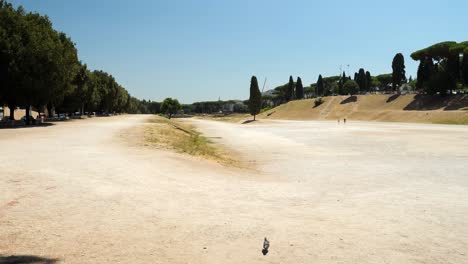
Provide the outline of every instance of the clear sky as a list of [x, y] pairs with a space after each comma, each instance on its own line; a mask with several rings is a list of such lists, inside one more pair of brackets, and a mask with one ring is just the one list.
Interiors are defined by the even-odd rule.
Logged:
[[123, 0], [9, 0], [16, 5], [22, 4], [28, 11], [35, 11], [49, 16], [55, 28], [68, 34], [78, 46], [80, 59], [92, 69], [101, 69], [110, 73], [134, 96], [141, 99], [161, 100], [167, 97], [174, 97], [185, 103], [196, 101], [224, 99], [248, 99], [250, 77], [256, 74], [262, 86], [264, 78], [268, 77], [267, 90], [286, 83], [290, 75], [301, 77], [305, 86], [315, 82], [320, 74], [326, 76], [339, 74], [340, 65], [351, 65], [343, 69], [353, 73], [362, 67], [374, 74], [391, 73], [391, 62], [394, 55], [400, 51], [405, 57], [408, 75], [415, 75], [417, 66], [408, 55], [414, 51], [434, 43], [447, 40], [461, 41], [468, 40], [468, 0], [389, 0], [385, 1], [371, 0], [338, 1], [334, 0], [319, 1], [307, 0], [295, 1], [255, 0]]

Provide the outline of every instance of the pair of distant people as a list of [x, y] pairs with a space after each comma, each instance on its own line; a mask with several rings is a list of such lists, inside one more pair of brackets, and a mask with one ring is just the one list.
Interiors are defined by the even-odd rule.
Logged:
[[[345, 117], [343, 120], [344, 125], [345, 123], [346, 125], [347, 120]], [[338, 119], [338, 124], [340, 124], [341, 120], [342, 119]]]

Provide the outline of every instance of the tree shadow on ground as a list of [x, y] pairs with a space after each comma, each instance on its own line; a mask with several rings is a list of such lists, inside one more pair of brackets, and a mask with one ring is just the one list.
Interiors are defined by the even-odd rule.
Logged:
[[357, 96], [353, 96], [355, 95], [351, 96], [343, 100], [342, 100], [340, 104], [345, 104], [350, 103], [357, 102]]
[[58, 259], [53, 259], [27, 255], [17, 256], [4, 256], [0, 255], [0, 264], [54, 264], [58, 262]]
[[[44, 123], [36, 125], [31, 125], [27, 126], [24, 124], [14, 124], [14, 125], [4, 122], [6, 123], [0, 123], [0, 129], [24, 129], [31, 128], [44, 127], [48, 127], [56, 125], [53, 123]], [[0, 263], [1, 264], [1, 261]]]
[[400, 97], [400, 94], [395, 94], [391, 96], [387, 99], [386, 103], [389, 103], [395, 100]]
[[258, 121], [256, 120], [247, 120], [241, 123], [243, 124], [247, 124]]
[[449, 95], [445, 96], [435, 95], [416, 95], [413, 101], [404, 108], [404, 110], [415, 111], [419, 111], [438, 110], [442, 109], [445, 111], [468, 110], [468, 95]]

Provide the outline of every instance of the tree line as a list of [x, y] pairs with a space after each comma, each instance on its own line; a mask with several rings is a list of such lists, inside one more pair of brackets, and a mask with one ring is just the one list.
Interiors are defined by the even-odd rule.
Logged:
[[371, 73], [363, 68], [361, 68], [354, 74], [353, 78], [349, 76], [343, 71], [341, 75], [324, 77], [320, 74], [316, 82], [304, 88], [300, 76], [295, 83], [292, 76], [290, 76], [288, 83], [274, 88], [273, 95], [266, 96], [262, 99], [272, 102], [274, 106], [294, 100], [324, 96], [358, 94], [370, 93], [380, 91], [396, 91], [406, 81], [404, 59], [402, 54], [398, 53], [395, 57], [392, 64], [393, 73], [372, 76]]
[[424, 91], [428, 94], [439, 94], [443, 95], [450, 93], [454, 90], [459, 90], [464, 87], [468, 87], [468, 41], [466, 41], [459, 43], [452, 41], [447, 41], [432, 45], [423, 49], [417, 51], [411, 54], [411, 58], [419, 62], [416, 85], [417, 88]]
[[318, 76], [317, 82], [304, 88], [300, 76], [295, 83], [292, 75], [286, 84], [274, 88], [272, 94], [264, 94], [259, 100], [256, 95], [258, 88], [257, 78], [253, 76], [251, 81], [249, 105], [250, 113], [255, 117], [265, 105], [274, 107], [290, 101], [316, 97], [336, 95], [348, 95], [372, 93], [378, 92], [382, 93], [399, 93], [403, 90], [411, 89], [419, 94], [440, 95], [452, 94], [454, 90], [464, 91], [468, 90], [468, 41], [458, 43], [453, 41], [447, 41], [432, 45], [411, 54], [412, 59], [420, 62], [416, 79], [406, 77], [404, 56], [400, 53], [396, 54], [392, 61], [392, 73], [382, 74], [374, 76], [363, 68], [359, 69], [352, 78], [343, 71], [341, 75], [326, 77]]
[[127, 90], [119, 84], [111, 74], [98, 70], [90, 71], [85, 64], [79, 60], [76, 45], [65, 33], [55, 30], [49, 18], [38, 13], [26, 12], [22, 6], [15, 8], [8, 2], [0, 0], [0, 105], [6, 105], [11, 109], [10, 119], [14, 120], [14, 109], [21, 107], [26, 109], [26, 119], [28, 123], [30, 119], [29, 113], [32, 108], [42, 113], [46, 108], [50, 116], [55, 110], [62, 112], [128, 112], [138, 112], [142, 104], [138, 99], [131, 97]]

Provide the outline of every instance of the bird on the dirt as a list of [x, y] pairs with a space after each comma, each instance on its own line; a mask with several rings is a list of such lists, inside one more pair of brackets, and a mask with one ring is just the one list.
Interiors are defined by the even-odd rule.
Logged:
[[262, 255], [266, 255], [268, 254], [268, 250], [270, 245], [270, 243], [265, 236], [264, 240], [262, 253], [264, 254]]

